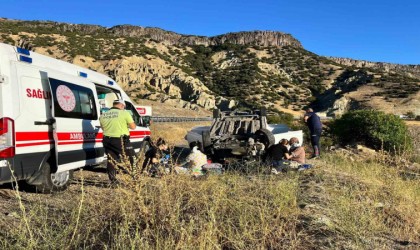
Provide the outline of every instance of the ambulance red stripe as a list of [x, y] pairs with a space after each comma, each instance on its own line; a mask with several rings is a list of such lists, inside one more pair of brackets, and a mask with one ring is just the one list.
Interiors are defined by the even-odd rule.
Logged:
[[[52, 139], [52, 133], [46, 132], [39, 132], [34, 131], [30, 132], [16, 132], [16, 141], [23, 141], [40, 140], [47, 140]], [[50, 137], [51, 135], [51, 139]]]
[[[92, 133], [72, 132], [58, 132], [58, 141], [67, 140], [91, 140], [94, 138], [97, 140], [103, 138], [103, 133], [98, 133], [90, 132]], [[16, 142], [23, 141], [27, 141], [52, 140], [52, 133], [48, 132], [42, 132], [35, 131], [31, 132], [16, 132]], [[151, 134], [150, 131], [130, 131], [130, 137], [135, 138], [143, 138]]]

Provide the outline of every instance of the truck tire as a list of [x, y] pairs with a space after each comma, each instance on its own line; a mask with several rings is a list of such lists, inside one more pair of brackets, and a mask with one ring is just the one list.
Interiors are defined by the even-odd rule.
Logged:
[[37, 192], [43, 193], [47, 193], [63, 191], [67, 189], [67, 188], [70, 184], [70, 182], [73, 177], [73, 170], [69, 170], [57, 173], [51, 173], [51, 168], [49, 163], [45, 162], [42, 166], [41, 171], [41, 175], [42, 180], [40, 185], [35, 185]]
[[266, 149], [271, 146], [275, 144], [275, 138], [272, 132], [267, 129], [263, 128], [258, 130], [257, 130], [255, 134], [260, 141], [265, 145]]
[[202, 144], [203, 148], [205, 148], [211, 145], [210, 132], [211, 131], [203, 131], [202, 134]]

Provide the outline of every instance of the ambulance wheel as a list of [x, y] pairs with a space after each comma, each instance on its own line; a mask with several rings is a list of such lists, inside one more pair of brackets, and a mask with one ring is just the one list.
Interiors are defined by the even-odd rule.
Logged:
[[62, 191], [66, 190], [69, 185], [71, 180], [73, 177], [73, 170], [69, 170], [57, 173], [51, 173], [51, 168], [49, 163], [47, 162], [46, 161], [42, 167], [42, 180], [41, 184], [35, 186], [37, 191], [43, 193], [48, 193]]

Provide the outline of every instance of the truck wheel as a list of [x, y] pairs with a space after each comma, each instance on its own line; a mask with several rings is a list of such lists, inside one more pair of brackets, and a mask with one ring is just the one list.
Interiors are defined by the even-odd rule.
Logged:
[[275, 144], [275, 138], [272, 132], [267, 129], [262, 128], [257, 131], [256, 132], [257, 139], [258, 139], [265, 145], [266, 149], [271, 146]]
[[202, 144], [203, 148], [205, 148], [211, 145], [210, 132], [211, 131], [203, 131], [202, 136]]
[[73, 177], [73, 170], [69, 170], [57, 173], [51, 173], [51, 168], [49, 163], [45, 162], [42, 167], [42, 180], [41, 184], [37, 185], [35, 185], [37, 191], [43, 193], [48, 193], [66, 190], [69, 185], [71, 180]]

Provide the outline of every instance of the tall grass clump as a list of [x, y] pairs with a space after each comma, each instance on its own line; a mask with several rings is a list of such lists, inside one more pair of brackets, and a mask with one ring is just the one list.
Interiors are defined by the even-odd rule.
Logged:
[[301, 172], [290, 172], [277, 176], [263, 174], [257, 169], [246, 174], [242, 172], [226, 172], [222, 175], [209, 175], [203, 178], [195, 178], [185, 175], [165, 175], [160, 178], [152, 178], [142, 175], [134, 175], [127, 169], [118, 175], [123, 184], [114, 188], [92, 186], [91, 182], [85, 182], [87, 171], [77, 173], [81, 186], [73, 185], [65, 192], [58, 194], [38, 194], [29, 201], [24, 193], [7, 202], [16, 203], [9, 216], [4, 216], [3, 229], [0, 233], [0, 248], [5, 249], [313, 249], [323, 248], [340, 249], [393, 249], [402, 244], [413, 246], [419, 242], [420, 222], [420, 183], [418, 178], [408, 179], [400, 175], [399, 169], [382, 165], [378, 157], [368, 160], [361, 158], [351, 158], [347, 155], [338, 152], [326, 154], [316, 162], [312, 169]]
[[314, 174], [322, 176], [322, 184], [324, 192], [321, 197], [328, 197], [325, 205], [324, 214], [329, 220], [328, 227], [334, 234], [334, 239], [344, 239], [347, 249], [391, 249], [400, 247], [401, 245], [414, 246], [420, 242], [420, 208], [420, 179], [416, 178], [408, 179], [403, 177], [398, 168], [390, 168], [379, 161], [361, 159], [350, 160], [349, 156], [338, 153], [325, 155], [321, 168], [323, 169]]
[[[152, 178], [141, 175], [134, 179], [127, 173], [129, 181], [117, 187], [86, 191], [86, 187], [82, 184], [82, 189], [68, 197], [63, 205], [48, 202], [50, 195], [40, 195], [34, 202], [25, 205], [26, 222], [17, 220], [1, 232], [0, 246], [6, 249], [16, 248], [21, 249], [170, 249], [270, 249], [293, 248], [300, 245], [301, 231], [298, 226], [297, 189], [297, 177], [292, 175], [288, 178], [277, 178], [273, 176], [256, 175], [251, 178], [247, 176], [227, 173], [223, 175], [210, 175], [202, 179], [195, 179], [190, 176], [174, 175], [166, 175], [161, 178]], [[120, 180], [127, 180], [123, 175]]]
[[383, 149], [390, 152], [399, 153], [412, 150], [413, 144], [406, 125], [402, 120], [394, 115], [372, 110], [359, 110], [355, 111], [351, 111], [345, 114], [340, 118], [334, 121], [331, 125], [331, 131], [336, 137], [340, 143], [346, 145], [346, 144], [361, 143], [378, 150]]

